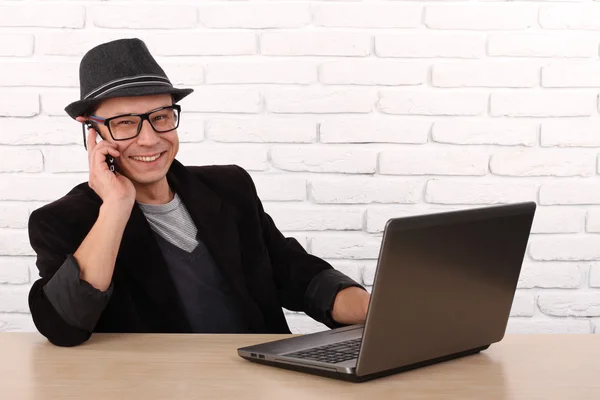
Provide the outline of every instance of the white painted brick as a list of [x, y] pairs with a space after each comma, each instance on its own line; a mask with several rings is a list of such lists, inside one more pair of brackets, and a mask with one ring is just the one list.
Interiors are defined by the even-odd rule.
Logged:
[[528, 317], [533, 316], [535, 308], [535, 299], [533, 294], [529, 292], [525, 292], [517, 291], [514, 297], [510, 313], [511, 318], [515, 316], [522, 317]]
[[541, 124], [541, 146], [547, 146], [570, 147], [600, 147], [600, 135], [597, 134], [600, 130], [600, 121], [585, 119], [581, 120], [573, 119], [563, 120], [549, 121]]
[[359, 116], [354, 117], [344, 116], [343, 118], [337, 117], [322, 120], [319, 125], [319, 130], [320, 134], [319, 138], [321, 143], [398, 143], [421, 144], [427, 143], [430, 128], [432, 124], [431, 120], [426, 118], [404, 118], [386, 117], [380, 118], [376, 116], [363, 117]]
[[[366, 231], [370, 233], [376, 233], [383, 232], [386, 224], [390, 219], [406, 217], [417, 215], [423, 215], [453, 210], [457, 207], [437, 206], [432, 206], [428, 205], [424, 206], [418, 205], [410, 205], [408, 206], [386, 206], [385, 208], [377, 207], [371, 207], [367, 209], [366, 216], [367, 225], [366, 226]], [[467, 209], [464, 206], [460, 209]]]
[[355, 281], [360, 284], [364, 284], [363, 279], [363, 272], [366, 267], [371, 264], [370, 262], [358, 261], [332, 260], [326, 260], [337, 270], [341, 272]]
[[542, 236], [535, 236], [530, 239], [529, 252], [532, 259], [540, 261], [587, 261], [600, 260], [600, 238], [595, 236], [583, 235], [556, 235], [548, 236], [544, 235]]
[[316, 4], [313, 6], [314, 24], [317, 26], [334, 27], [377, 28], [410, 28], [417, 27], [421, 24], [422, 7], [417, 4], [393, 4], [378, 2], [365, 4], [357, 3], [348, 3], [344, 4], [326, 3]]
[[8, 314], [0, 314], [0, 332], [36, 332], [37, 330], [34, 324], [30, 314], [21, 314], [12, 313]]
[[578, 233], [583, 231], [584, 229], [586, 214], [585, 209], [558, 207], [551, 207], [539, 206], [536, 210], [531, 233]]
[[594, 265], [590, 267], [589, 284], [590, 287], [596, 287], [596, 288], [600, 287], [600, 265]]
[[[44, 114], [51, 116], [57, 116], [68, 117], [71, 122], [72, 120], [64, 110], [66, 106], [75, 101], [79, 100], [80, 94], [78, 89], [71, 89], [53, 88], [51, 89], [44, 89], [41, 93], [41, 106]], [[78, 126], [77, 122], [76, 124], [71, 126]]]
[[379, 107], [382, 113], [391, 114], [416, 115], [445, 115], [452, 116], [467, 115], [471, 116], [483, 114], [487, 110], [488, 94], [484, 93], [435, 91], [436, 92], [417, 91], [401, 90], [403, 91], [387, 90], [382, 90], [380, 94]]
[[542, 78], [541, 82], [543, 87], [600, 87], [600, 68], [597, 64], [580, 63], [561, 64], [551, 65], [542, 67]]
[[9, 145], [53, 144], [80, 144], [82, 152], [85, 152], [81, 130], [81, 125], [70, 118], [54, 117], [38, 117], [33, 119], [13, 118], [0, 118], [0, 144]]
[[591, 316], [596, 317], [600, 316], [600, 291], [591, 293], [543, 293], [539, 294], [538, 303], [541, 311], [545, 314], [553, 316], [568, 317], [589, 317]]
[[258, 45], [256, 34], [250, 31], [240, 32], [193, 32], [179, 33], [162, 32], [152, 35], [148, 35], [146, 39], [146, 44], [154, 56], [187, 56], [250, 55], [258, 53]]
[[42, 149], [44, 161], [44, 171], [52, 173], [73, 172], [89, 172], [89, 166], [88, 155], [83, 146], [53, 146], [51, 147], [45, 147]]
[[326, 325], [320, 323], [303, 313], [297, 314], [284, 314], [291, 332], [294, 334], [307, 334], [325, 331], [329, 329]]
[[358, 208], [327, 207], [323, 206], [316, 208], [314, 206], [298, 205], [265, 204], [265, 210], [273, 219], [280, 230], [297, 231], [349, 230], [361, 230], [364, 211], [364, 209]]
[[137, 5], [118, 4], [103, 4], [88, 7], [88, 14], [94, 25], [103, 28], [153, 29], [178, 29], [193, 28], [196, 26], [198, 18], [196, 7], [181, 5], [154, 4], [150, 7], [141, 7]]
[[310, 196], [317, 203], [359, 204], [376, 203], [403, 203], [407, 204], [416, 203], [420, 201], [423, 184], [417, 181], [393, 178], [374, 177], [370, 178], [356, 177], [347, 177], [332, 179], [310, 179]]
[[[205, 119], [206, 118], [183, 111], [180, 117], [180, 124], [177, 130], [178, 136], [180, 143], [195, 142], [201, 142], [204, 140], [205, 130]], [[185, 106], [181, 106], [185, 108]]]
[[534, 64], [519, 62], [492, 62], [464, 61], [462, 62], [442, 63], [434, 65], [432, 71], [432, 85], [439, 87], [509, 87], [522, 88], [533, 87], [539, 84], [540, 78], [540, 67]]
[[425, 8], [425, 15], [424, 20], [426, 27], [434, 29], [486, 30], [495, 30], [526, 29], [536, 25], [537, 15], [537, 6], [529, 4], [472, 4], [464, 5], [458, 4], [429, 6]]
[[325, 172], [342, 173], [375, 173], [377, 161], [377, 151], [372, 149], [367, 149], [354, 147], [350, 148], [339, 147], [291, 146], [276, 146], [271, 149], [271, 160], [274, 166], [282, 170], [295, 171]]
[[257, 60], [252, 61], [241, 61], [219, 62], [209, 63], [207, 66], [207, 83], [214, 84], [229, 84], [233, 83], [242, 84], [261, 83], [284, 84], [308, 84], [317, 82], [317, 65], [314, 61], [300, 60], [271, 60], [267, 61]]
[[256, 118], [251, 118], [209, 119], [207, 122], [207, 136], [212, 140], [220, 142], [261, 142], [284, 143], [308, 143], [315, 142], [317, 133], [316, 122], [302, 118], [285, 118], [274, 116], [263, 116]]
[[325, 236], [313, 237], [311, 242], [313, 254], [321, 258], [342, 259], [376, 259], [378, 258], [382, 237], [358, 236], [330, 236]]
[[500, 33], [490, 35], [487, 48], [489, 56], [532, 57], [553, 57], [576, 58], [585, 58], [596, 57], [598, 52], [596, 36], [585, 33], [555, 33], [546, 32], [542, 33]]
[[408, 149], [404, 150], [395, 150], [381, 151], [379, 159], [379, 174], [416, 175], [462, 175], [481, 176], [486, 174], [488, 167], [489, 155], [485, 152], [460, 149]]
[[29, 205], [26, 203], [16, 203], [0, 202], [0, 228], [27, 228], [28, 219], [29, 215]]
[[29, 149], [21, 147], [12, 146], [10, 147], [0, 147], [0, 160], [3, 160], [0, 164], [0, 172], [41, 172], [43, 169], [43, 164], [42, 153], [36, 149]]
[[268, 112], [279, 113], [367, 113], [371, 112], [376, 101], [376, 93], [373, 89], [355, 88], [350, 89], [346, 88], [314, 88], [298, 88], [268, 89], [265, 94], [266, 105]]
[[210, 87], [206, 86], [197, 90], [185, 99], [182, 105], [187, 111], [200, 112], [248, 113], [259, 113], [262, 107], [261, 96], [259, 89], [250, 88]]
[[588, 267], [582, 264], [559, 262], [547, 262], [539, 263], [525, 262], [522, 267], [518, 283], [518, 288], [550, 288], [573, 289], [580, 287], [583, 279], [582, 268]]
[[[0, 255], [16, 256], [33, 255], [35, 254], [31, 248], [27, 231], [26, 229], [10, 229], [2, 228], [0, 231]], [[0, 305], [0, 311], [2, 311], [2, 305]], [[2, 288], [0, 285], [0, 291]], [[0, 298], [2, 298], [1, 294]]]
[[12, 286], [0, 286], [0, 298], [3, 300], [0, 303], [0, 312], [19, 313], [25, 313], [29, 312], [28, 299], [29, 285], [18, 285]]
[[314, 56], [369, 56], [371, 47], [371, 38], [367, 33], [353, 32], [319, 31], [276, 31], [272, 32], [266, 32], [261, 34], [261, 53], [265, 55]]
[[29, 282], [29, 269], [31, 264], [35, 264], [35, 257], [20, 257], [2, 256], [0, 259], [0, 283], [17, 284], [24, 284]]
[[14, 200], [19, 201], [23, 200], [28, 201], [32, 200], [41, 201], [48, 201], [55, 200], [65, 195], [75, 186], [81, 183], [88, 181], [88, 174], [64, 174], [56, 175], [34, 174], [4, 174], [0, 176], [0, 200]]
[[375, 36], [375, 52], [378, 57], [396, 57], [409, 58], [413, 57], [426, 58], [463, 58], [468, 59], [485, 57], [486, 36], [481, 34], [467, 33], [452, 33], [442, 32], [422, 33], [415, 31], [414, 33], [400, 34], [381, 34]]
[[268, 168], [267, 153], [266, 147], [249, 145], [215, 145], [188, 143], [181, 143], [176, 159], [186, 165], [193, 165], [197, 166], [206, 165], [219, 165], [236, 164], [248, 170], [264, 170]]
[[542, 320], [529, 318], [510, 318], [507, 328], [507, 334], [586, 334], [591, 333], [591, 328], [590, 321], [586, 320], [567, 319], [546, 319]]
[[281, 174], [257, 174], [251, 175], [255, 184], [259, 198], [263, 201], [302, 201], [306, 199], [307, 189], [307, 182], [305, 178], [291, 175], [288, 173]]
[[[32, 92], [28, 92], [18, 89], [0, 89], [0, 117], [31, 117], [40, 113], [39, 94]], [[3, 134], [0, 138], [7, 132], [2, 130]]]
[[492, 173], [497, 175], [512, 176], [558, 176], [562, 177], [571, 176], [590, 176], [595, 173], [596, 165], [596, 154], [576, 152], [564, 150], [560, 151], [531, 149], [533, 150], [523, 150], [500, 153], [492, 155], [490, 163], [490, 168]]
[[522, 121], [506, 120], [471, 120], [450, 119], [446, 120], [438, 120], [433, 123], [432, 130], [432, 138], [434, 142], [466, 145], [481, 144], [485, 144], [509, 146], [513, 145], [530, 146], [534, 146], [537, 140], [537, 124]]
[[6, 62], [0, 63], [0, 68], [3, 72], [0, 76], [0, 86], [50, 86], [73, 87], [79, 86], [79, 64], [70, 62], [38, 61], [30, 61]]
[[501, 204], [526, 201], [534, 201], [537, 196], [537, 185], [533, 184], [489, 182], [476, 182], [454, 181], [438, 180], [434, 179], [428, 181], [426, 189], [426, 201], [429, 203], [452, 204], [478, 204], [482, 205], [493, 204]]
[[559, 29], [600, 30], [600, 5], [596, 3], [594, 4], [586, 4], [544, 5], [540, 7], [539, 16], [539, 23], [542, 28], [547, 29]]
[[247, 3], [241, 2], [227, 3], [203, 4], [198, 6], [199, 20], [202, 26], [210, 28], [248, 28], [252, 29], [267, 28], [297, 28], [305, 26], [309, 24], [311, 19], [310, 10], [310, 5], [306, 3], [281, 3], [271, 2], [261, 3], [249, 2]]
[[35, 53], [43, 55], [78, 56], [82, 56], [93, 47], [110, 41], [119, 39], [123, 37], [123, 33], [108, 31], [99, 31], [84, 30], [80, 31], [66, 30], [61, 30], [57, 31], [45, 31], [37, 33], [35, 37]]
[[588, 211], [586, 221], [586, 232], [600, 233], [600, 210], [598, 209], [593, 209]]
[[363, 268], [363, 282], [364, 284], [369, 286], [373, 286], [377, 265], [377, 260], [372, 260], [374, 261], [366, 262]]
[[180, 85], [189, 86], [204, 84], [204, 67], [198, 62], [179, 62], [163, 61], [162, 59], [157, 61], [163, 69], [171, 82], [175, 86]]
[[319, 80], [326, 84], [346, 84], [369, 85], [420, 85], [427, 81], [429, 65], [419, 62], [409, 62], [394, 60], [374, 59], [376, 60], [354, 59], [348, 60], [339, 60], [323, 63], [320, 68]]
[[15, 33], [0, 33], [0, 56], [13, 57], [18, 57], [29, 56], [33, 54], [34, 44], [34, 35]]
[[496, 116], [527, 117], [556, 117], [579, 116], [588, 116], [596, 113], [597, 95], [593, 93], [570, 92], [556, 91], [552, 92], [548, 91], [540, 91], [538, 92], [514, 92], [492, 93], [491, 98], [491, 115]]
[[34, 2], [36, 3], [18, 4], [5, 3], [0, 6], [0, 26], [5, 27], [35, 27], [58, 28], [83, 28], [85, 23], [85, 7], [82, 5], [52, 2], [50, 3]]
[[575, 205], [596, 204], [600, 204], [600, 182], [585, 181], [583, 182], [554, 182], [543, 184], [540, 189], [539, 200], [539, 205], [564, 205], [571, 204]]

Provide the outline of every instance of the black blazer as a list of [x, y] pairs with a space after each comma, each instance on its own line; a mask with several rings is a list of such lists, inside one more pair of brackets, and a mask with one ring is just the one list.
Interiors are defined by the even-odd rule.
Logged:
[[[330, 313], [336, 293], [346, 287], [359, 285], [323, 260], [307, 253], [295, 239], [284, 237], [263, 209], [250, 175], [242, 168], [234, 165], [222, 166], [185, 167], [175, 159], [167, 174], [169, 185], [180, 196], [197, 227], [199, 236], [229, 280], [252, 332], [259, 333], [290, 333], [282, 308], [303, 312], [332, 328], [340, 325], [332, 321]], [[183, 333], [191, 331], [159, 247], [144, 214], [136, 203], [126, 226], [116, 261], [112, 283], [114, 292], [92, 332], [124, 332]], [[65, 196], [34, 211], [29, 218], [29, 236], [31, 245], [37, 255], [36, 263], [41, 277], [33, 284], [29, 296], [29, 305], [36, 328], [53, 343], [62, 346], [73, 346], [87, 341], [92, 333], [67, 324], [55, 310], [42, 289], [61, 266], [67, 257], [75, 252], [96, 221], [103, 200], [85, 182], [75, 187]]]

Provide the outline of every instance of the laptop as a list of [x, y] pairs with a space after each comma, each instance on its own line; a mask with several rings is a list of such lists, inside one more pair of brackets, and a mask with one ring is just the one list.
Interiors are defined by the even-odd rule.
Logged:
[[479, 353], [494, 343], [501, 341], [505, 333], [529, 237], [536, 206], [534, 201], [390, 219], [385, 226], [379, 254], [369, 308], [365, 323], [239, 348], [238, 355], [250, 361], [349, 381], [360, 382], [387, 375]]

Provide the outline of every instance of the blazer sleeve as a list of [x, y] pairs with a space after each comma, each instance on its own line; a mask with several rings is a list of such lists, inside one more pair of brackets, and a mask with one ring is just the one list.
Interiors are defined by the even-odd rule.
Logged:
[[30, 243], [37, 255], [36, 263], [40, 277], [32, 286], [28, 297], [30, 311], [35, 325], [39, 332], [43, 335], [52, 343], [59, 346], [76, 346], [88, 340], [95, 325], [106, 305], [112, 292], [112, 285], [106, 293], [98, 290], [79, 278], [79, 268], [76, 261], [72, 255], [75, 244], [66, 240], [66, 230], [48, 210], [38, 209], [31, 213], [28, 226]]
[[274, 277], [278, 290], [278, 294], [283, 307], [295, 311], [304, 311], [307, 315], [331, 328], [345, 326], [334, 321], [331, 315], [335, 298], [338, 292], [348, 287], [358, 287], [364, 289], [361, 285], [341, 272], [333, 268], [329, 263], [307, 252], [295, 238], [288, 238], [283, 235], [276, 226], [272, 218], [265, 212], [254, 183], [250, 175], [242, 168], [238, 166], [243, 173], [250, 187], [251, 194], [255, 202], [262, 230], [263, 236], [272, 264]]

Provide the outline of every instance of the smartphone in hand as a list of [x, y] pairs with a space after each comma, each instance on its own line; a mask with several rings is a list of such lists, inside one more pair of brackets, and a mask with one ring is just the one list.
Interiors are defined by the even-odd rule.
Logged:
[[115, 172], [114, 158], [111, 156], [107, 154], [106, 157], [106, 162], [108, 166], [110, 171]]

